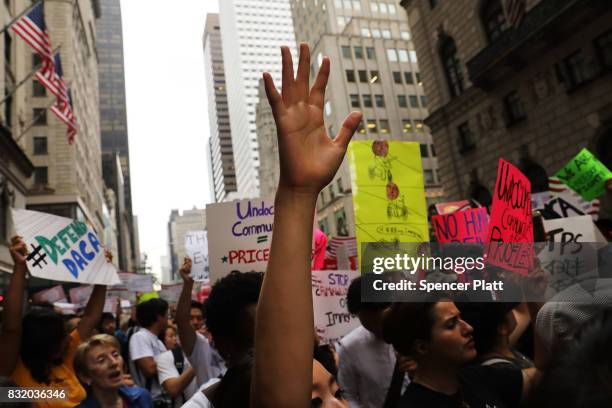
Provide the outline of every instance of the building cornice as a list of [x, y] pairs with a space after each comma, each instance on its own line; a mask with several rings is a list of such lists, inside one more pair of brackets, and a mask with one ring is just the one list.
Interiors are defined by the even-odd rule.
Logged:
[[[8, 160], [12, 160], [27, 178], [31, 176], [34, 170], [34, 165], [13, 138], [11, 133], [5, 126], [0, 124], [0, 151], [7, 152]], [[0, 154], [0, 160], [4, 160], [4, 156]]]

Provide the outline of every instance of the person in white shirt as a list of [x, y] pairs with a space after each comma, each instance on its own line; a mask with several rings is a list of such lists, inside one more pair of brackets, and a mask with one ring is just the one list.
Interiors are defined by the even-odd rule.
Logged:
[[[339, 364], [338, 379], [351, 408], [380, 408], [384, 406], [393, 377], [396, 364], [396, 355], [392, 346], [384, 341], [382, 337], [382, 324], [384, 310], [389, 307], [388, 303], [361, 302], [361, 276], [350, 283], [347, 296], [347, 306], [350, 313], [357, 316], [361, 322], [361, 326], [355, 329], [341, 340], [338, 351], [339, 357]], [[402, 389], [410, 382], [404, 374]], [[399, 398], [399, 394], [394, 397]]]
[[154, 401], [163, 399], [163, 394], [158, 379], [155, 357], [166, 351], [166, 347], [158, 337], [160, 333], [164, 331], [167, 325], [168, 303], [161, 299], [152, 299], [138, 305], [136, 311], [136, 316], [141, 328], [131, 336], [129, 342], [130, 364], [130, 373], [135, 383], [139, 386], [149, 390]]
[[166, 351], [155, 357], [157, 367], [159, 383], [166, 394], [172, 402], [173, 408], [180, 408], [197, 390], [197, 386], [194, 371], [178, 343], [176, 335], [176, 328], [172, 326], [168, 326], [165, 331], [164, 336], [164, 343], [168, 351]]

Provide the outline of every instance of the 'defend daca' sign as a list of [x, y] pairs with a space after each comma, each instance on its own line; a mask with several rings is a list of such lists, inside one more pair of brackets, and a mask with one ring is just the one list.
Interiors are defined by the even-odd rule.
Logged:
[[522, 275], [526, 275], [533, 262], [534, 253], [532, 244], [525, 244], [533, 242], [533, 226], [531, 204], [531, 183], [523, 173], [510, 163], [500, 157], [489, 224], [486, 259], [488, 264], [494, 265]]
[[31, 274], [36, 277], [59, 281], [111, 285], [120, 283], [115, 266], [107, 262], [102, 244], [91, 227], [80, 221], [39, 212], [19, 209], [12, 209], [12, 215], [16, 233], [24, 239], [28, 249], [27, 265]]
[[211, 204], [206, 207], [208, 239], [208, 256], [210, 279], [212, 283], [234, 270], [243, 271], [265, 271], [269, 255], [272, 236], [274, 213], [274, 200], [256, 198], [224, 203]]

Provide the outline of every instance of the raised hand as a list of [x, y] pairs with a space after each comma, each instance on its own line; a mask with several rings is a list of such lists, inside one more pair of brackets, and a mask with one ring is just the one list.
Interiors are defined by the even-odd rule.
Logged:
[[23, 238], [19, 236], [16, 236], [11, 238], [11, 245], [9, 249], [12, 259], [16, 266], [26, 266], [26, 260], [28, 253], [26, 244], [23, 240]]
[[193, 282], [193, 278], [190, 275], [192, 265], [192, 261], [189, 257], [185, 257], [182, 265], [179, 271], [180, 276], [181, 276], [184, 282]]
[[269, 73], [264, 73], [264, 78], [266, 93], [273, 112], [277, 128], [281, 171], [280, 175], [279, 188], [285, 187], [297, 191], [318, 194], [332, 179], [342, 161], [349, 142], [360, 122], [362, 116], [360, 112], [353, 112], [348, 115], [336, 137], [332, 140], [327, 134], [324, 124], [323, 113], [326, 87], [330, 70], [330, 61], [326, 56], [323, 60], [314, 84], [309, 93], [310, 61], [310, 52], [307, 44], [301, 43], [297, 75], [294, 80], [292, 58], [288, 47], [282, 47], [282, 94], [279, 94]]

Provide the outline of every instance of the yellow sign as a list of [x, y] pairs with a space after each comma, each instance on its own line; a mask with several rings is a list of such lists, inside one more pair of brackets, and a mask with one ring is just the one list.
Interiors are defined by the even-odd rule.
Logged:
[[361, 243], [370, 242], [429, 242], [429, 234], [420, 149], [419, 142], [386, 141], [382, 140], [373, 141], [354, 141], [349, 144], [348, 154], [351, 176], [357, 240], [359, 255], [361, 251]]

